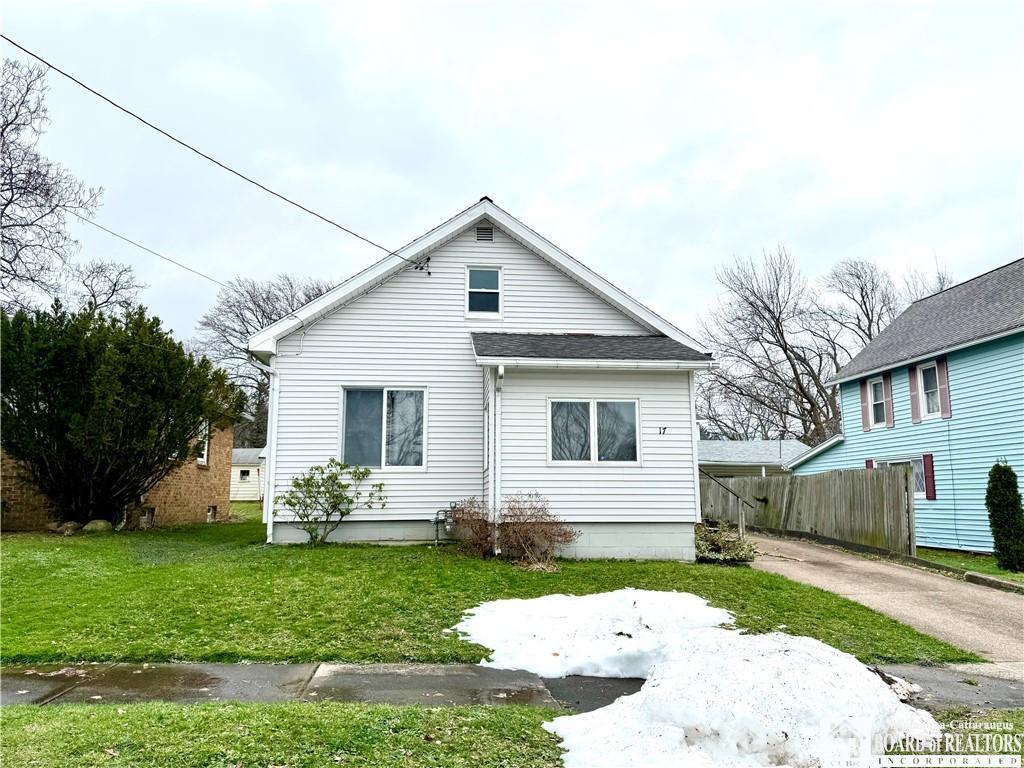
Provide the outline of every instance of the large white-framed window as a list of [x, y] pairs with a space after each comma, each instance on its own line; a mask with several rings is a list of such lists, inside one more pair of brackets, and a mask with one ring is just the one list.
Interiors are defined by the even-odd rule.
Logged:
[[640, 430], [639, 401], [635, 399], [593, 398], [549, 398], [548, 403], [548, 460], [555, 464], [637, 464], [640, 460]]
[[196, 463], [201, 466], [207, 466], [209, 453], [209, 424], [205, 423], [199, 436], [199, 446], [196, 458]]
[[427, 389], [422, 387], [344, 387], [342, 391], [342, 418], [340, 454], [344, 463], [373, 468], [401, 469], [424, 469], [426, 462], [426, 433]]
[[867, 381], [867, 388], [870, 423], [870, 427], [886, 427], [886, 419], [885, 391], [883, 378], [881, 377]]
[[914, 499], [926, 499], [926, 480], [924, 462], [924, 456], [916, 456], [877, 460], [874, 465], [880, 468], [888, 466], [909, 465], [912, 467], [913, 477]]
[[503, 310], [503, 275], [501, 267], [466, 266], [465, 312], [467, 317], [501, 319]]
[[917, 368], [920, 409], [921, 417], [926, 418], [939, 417], [941, 413], [941, 405], [939, 392], [938, 373], [937, 364], [933, 362]]

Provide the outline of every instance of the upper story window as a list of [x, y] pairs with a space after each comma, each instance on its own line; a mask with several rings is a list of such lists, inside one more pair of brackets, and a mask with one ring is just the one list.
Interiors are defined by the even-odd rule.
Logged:
[[870, 423], [871, 427], [886, 425], [886, 416], [884, 384], [882, 377], [868, 382], [868, 391], [870, 414]]
[[342, 458], [345, 463], [366, 467], [423, 467], [424, 460], [425, 391], [420, 389], [345, 389], [344, 394], [344, 412]]
[[941, 410], [937, 365], [933, 363], [918, 368], [920, 379], [919, 383], [921, 406], [921, 413], [925, 416], [939, 415]]
[[205, 424], [199, 436], [199, 442], [198, 453], [196, 457], [196, 461], [200, 466], [204, 466], [208, 465], [209, 444], [209, 424]]
[[501, 299], [502, 279], [501, 268], [467, 267], [466, 313], [469, 314], [496, 317], [500, 317], [501, 311]]

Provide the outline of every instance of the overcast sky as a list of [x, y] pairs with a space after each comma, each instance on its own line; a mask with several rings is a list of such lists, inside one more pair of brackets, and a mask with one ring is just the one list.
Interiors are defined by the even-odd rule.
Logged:
[[[1024, 206], [1024, 4], [763, 4], [429, 3], [52, 2], [5, 2], [2, 23], [5, 33], [174, 134], [384, 245], [398, 247], [486, 195], [577, 258], [688, 331], [716, 297], [715, 266], [783, 244], [812, 276], [847, 257], [867, 258], [899, 272], [941, 261], [959, 281], [1021, 256]], [[98, 222], [220, 279], [288, 272], [340, 280], [380, 257], [380, 252], [256, 190], [127, 118], [55, 73], [49, 76], [51, 125], [41, 148], [89, 184], [105, 188]], [[189, 338], [218, 287], [78, 223], [84, 256], [127, 261], [149, 285], [142, 298], [182, 338]]]

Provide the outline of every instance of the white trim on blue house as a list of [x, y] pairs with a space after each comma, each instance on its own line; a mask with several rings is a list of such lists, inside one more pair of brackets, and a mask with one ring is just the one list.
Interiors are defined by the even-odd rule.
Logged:
[[846, 437], [841, 433], [839, 433], [796, 457], [788, 463], [782, 466], [785, 470], [790, 470], [836, 445], [844, 441]]

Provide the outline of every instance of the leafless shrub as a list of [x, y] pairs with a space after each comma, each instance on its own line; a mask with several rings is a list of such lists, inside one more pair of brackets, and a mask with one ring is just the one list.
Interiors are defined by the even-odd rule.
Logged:
[[494, 531], [489, 507], [476, 496], [458, 501], [453, 512], [454, 524], [454, 532], [456, 537], [468, 551], [480, 557], [487, 557], [493, 555], [494, 545]]
[[538, 493], [520, 494], [507, 497], [496, 521], [487, 504], [475, 497], [461, 500], [456, 506], [454, 516], [456, 536], [470, 552], [482, 557], [493, 556], [495, 545], [504, 557], [532, 567], [548, 570], [553, 568], [553, 562], [559, 548], [573, 543], [580, 533], [551, 514], [546, 498]]

